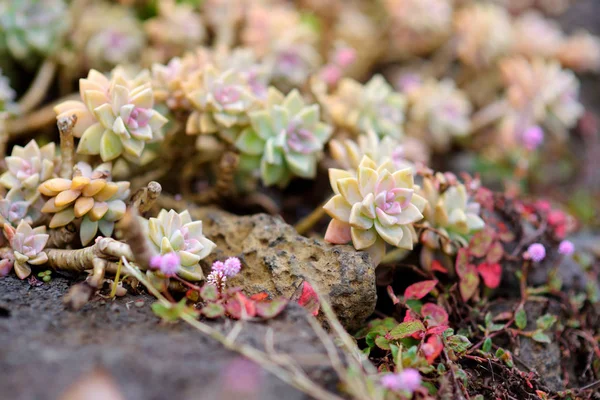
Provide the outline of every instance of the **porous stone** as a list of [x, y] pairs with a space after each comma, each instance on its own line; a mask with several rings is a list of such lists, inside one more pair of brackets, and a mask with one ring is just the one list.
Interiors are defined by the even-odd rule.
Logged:
[[194, 218], [203, 220], [204, 234], [217, 244], [217, 249], [205, 261], [205, 274], [209, 273], [210, 264], [215, 260], [221, 260], [233, 256], [239, 257], [243, 264], [241, 273], [230, 281], [231, 285], [242, 287], [247, 294], [265, 292], [272, 296], [291, 297], [303, 280], [310, 282], [319, 292], [328, 296], [333, 308], [344, 327], [350, 330], [357, 329], [374, 310], [377, 298], [376, 292], [374, 268], [371, 264], [369, 255], [364, 252], [358, 252], [351, 246], [330, 245], [320, 240], [301, 236], [280, 218], [263, 214], [244, 216], [237, 216], [215, 209], [204, 208], [193, 210]]

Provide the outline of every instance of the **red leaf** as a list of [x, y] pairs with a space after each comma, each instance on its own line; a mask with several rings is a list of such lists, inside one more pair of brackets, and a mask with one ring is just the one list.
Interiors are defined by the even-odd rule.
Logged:
[[386, 289], [388, 295], [393, 302], [394, 306], [395, 305], [401, 302], [400, 301], [393, 291], [393, 289], [392, 287], [388, 285]]
[[318, 315], [320, 305], [318, 297], [315, 291], [311, 285], [308, 282], [304, 281], [298, 287], [294, 293], [291, 298], [292, 301], [295, 301], [300, 305], [309, 311], [314, 316]]
[[234, 297], [227, 301], [226, 305], [226, 311], [230, 314], [232, 318], [236, 319], [249, 318], [256, 316], [256, 304], [250, 299], [243, 294], [239, 292], [234, 295]]
[[9, 223], [5, 223], [3, 226], [4, 234], [7, 240], [10, 242], [12, 241], [14, 236], [16, 232], [16, 229], [12, 227]]
[[477, 272], [477, 268], [472, 264], [468, 264], [460, 279], [459, 287], [461, 295], [463, 301], [468, 301], [476, 292], [479, 286], [480, 280]]
[[477, 270], [483, 279], [485, 285], [488, 287], [493, 289], [498, 287], [500, 283], [501, 279], [502, 271], [500, 264], [496, 263], [492, 264], [486, 263], [481, 263], [477, 268]]
[[421, 315], [424, 317], [428, 327], [432, 327], [436, 326], [445, 325], [448, 323], [448, 315], [444, 308], [433, 303], [427, 303], [422, 306], [421, 311]]
[[431, 364], [441, 353], [443, 349], [443, 344], [441, 338], [437, 335], [431, 335], [427, 340], [421, 347], [421, 349], [426, 358], [428, 363]]
[[434, 289], [438, 282], [438, 280], [428, 280], [413, 284], [406, 288], [403, 296], [407, 299], [421, 299]]
[[267, 300], [269, 296], [268, 295], [266, 292], [260, 292], [250, 296], [250, 299], [258, 302]]
[[433, 271], [437, 271], [446, 274], [448, 273], [448, 270], [437, 260], [433, 260], [431, 264], [431, 268]]
[[410, 309], [408, 309], [403, 320], [403, 322], [408, 322], [420, 319], [418, 314], [417, 313]]
[[428, 329], [426, 333], [428, 334], [426, 335], [440, 335], [450, 327], [447, 325], [438, 325], [440, 326], [435, 326]]
[[486, 261], [491, 264], [497, 263], [501, 260], [504, 255], [504, 249], [502, 245], [499, 241], [495, 241], [490, 248], [486, 256]]

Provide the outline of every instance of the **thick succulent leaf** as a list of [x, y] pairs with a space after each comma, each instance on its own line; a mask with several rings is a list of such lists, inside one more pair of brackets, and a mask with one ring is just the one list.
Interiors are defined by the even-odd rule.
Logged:
[[80, 228], [80, 239], [83, 246], [87, 245], [96, 237], [98, 229], [98, 221], [91, 221], [87, 216], [82, 219], [82, 222]]
[[247, 128], [241, 133], [239, 137], [235, 143], [236, 147], [244, 153], [251, 155], [257, 156], [262, 154], [264, 150], [265, 145], [265, 141], [251, 128]]

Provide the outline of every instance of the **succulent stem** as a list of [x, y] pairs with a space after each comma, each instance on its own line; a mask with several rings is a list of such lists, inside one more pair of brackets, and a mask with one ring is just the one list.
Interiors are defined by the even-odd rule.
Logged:
[[61, 163], [60, 168], [59, 177], [67, 179], [71, 179], [73, 174], [74, 158], [74, 138], [72, 132], [73, 128], [77, 122], [77, 115], [73, 115], [68, 117], [62, 117], [58, 119], [57, 124], [60, 134]]
[[310, 230], [325, 214], [323, 207], [327, 202], [323, 202], [316, 207], [310, 214], [303, 218], [294, 226], [296, 230], [299, 234], [304, 234]]

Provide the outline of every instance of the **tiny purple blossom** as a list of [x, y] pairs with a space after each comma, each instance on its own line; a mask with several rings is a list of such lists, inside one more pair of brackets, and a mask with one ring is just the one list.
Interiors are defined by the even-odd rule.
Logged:
[[336, 51], [334, 57], [335, 61], [340, 67], [345, 68], [351, 65], [356, 59], [356, 51], [352, 48], [348, 47], [344, 47]]
[[559, 246], [558, 250], [560, 254], [565, 255], [569, 255], [573, 254], [574, 250], [575, 250], [574, 245], [571, 241], [567, 240], [563, 240], [559, 245]]
[[231, 277], [232, 277], [238, 274], [241, 268], [241, 264], [240, 260], [236, 257], [230, 257], [225, 261], [223, 271], [226, 276]]
[[546, 254], [546, 252], [545, 248], [542, 244], [538, 243], [534, 243], [529, 246], [527, 251], [529, 258], [536, 262], [540, 262], [541, 261], [545, 258]]
[[330, 86], [334, 85], [340, 80], [342, 76], [342, 72], [338, 66], [332, 64], [324, 66], [320, 73], [323, 80]]
[[382, 377], [380, 382], [386, 389], [394, 391], [402, 391], [413, 392], [419, 388], [421, 384], [421, 377], [419, 372], [415, 369], [411, 368], [407, 368], [397, 374], [389, 374]]
[[164, 275], [168, 276], [172, 276], [176, 274], [179, 268], [180, 262], [180, 258], [175, 252], [171, 252], [164, 255], [156, 255], [151, 258], [150, 262], [150, 266], [155, 269], [159, 269]]
[[523, 137], [523, 144], [525, 148], [531, 151], [534, 150], [541, 145], [544, 139], [544, 133], [542, 129], [538, 126], [534, 126], [529, 128], [524, 132]]
[[215, 261], [212, 265], [211, 270], [215, 272], [222, 271], [224, 270], [225, 266], [223, 262], [219, 261]]

